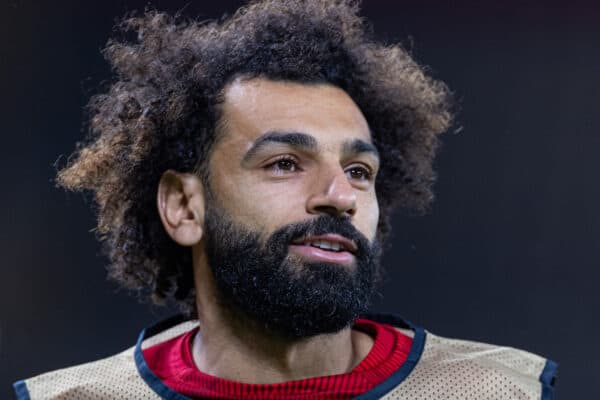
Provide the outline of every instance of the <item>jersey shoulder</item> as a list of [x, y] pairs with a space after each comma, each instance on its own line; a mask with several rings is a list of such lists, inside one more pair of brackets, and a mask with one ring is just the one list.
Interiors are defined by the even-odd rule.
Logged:
[[48, 372], [16, 383], [14, 386], [19, 400], [84, 399], [158, 398], [139, 376], [134, 360], [134, 347], [107, 358], [79, 365]]
[[509, 399], [518, 400], [552, 400], [554, 377], [558, 366], [554, 362], [529, 352], [513, 348], [472, 341], [447, 338], [435, 335], [427, 332], [421, 356], [406, 379], [385, 396], [386, 399], [408, 399], [417, 398], [421, 400], [438, 399], [459, 400], [468, 399], [491, 400]]
[[[105, 399], [109, 400], [126, 399], [162, 399], [156, 388], [150, 386], [147, 379], [152, 379], [152, 372], [139, 370], [147, 365], [141, 360], [136, 360], [142, 351], [136, 351], [136, 347], [140, 350], [170, 339], [198, 326], [196, 321], [188, 321], [174, 326], [156, 334], [145, 336], [143, 332], [138, 344], [112, 356], [96, 361], [48, 372], [31, 378], [16, 382], [14, 387], [18, 400], [55, 400]], [[146, 374], [146, 380], [141, 377], [142, 372]]]

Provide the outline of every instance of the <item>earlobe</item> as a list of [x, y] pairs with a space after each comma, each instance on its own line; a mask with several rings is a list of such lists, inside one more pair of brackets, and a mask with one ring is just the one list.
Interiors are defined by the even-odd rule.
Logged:
[[204, 222], [204, 195], [202, 183], [196, 175], [188, 173], [182, 173], [171, 170], [167, 170], [162, 174], [159, 184], [157, 194], [157, 205], [159, 214], [164, 227], [166, 231], [173, 240], [183, 246], [192, 246], [199, 242], [203, 238]]

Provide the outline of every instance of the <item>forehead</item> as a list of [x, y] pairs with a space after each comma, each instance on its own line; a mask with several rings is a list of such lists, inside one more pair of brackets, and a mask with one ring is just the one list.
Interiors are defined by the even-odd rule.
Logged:
[[275, 81], [264, 78], [253, 78], [251, 79], [237, 79], [224, 88], [224, 101], [222, 105], [222, 118], [230, 139], [251, 142], [267, 131], [300, 132], [313, 135], [322, 146], [333, 146], [349, 139], [360, 139], [371, 142], [368, 124], [361, 111], [347, 93], [339, 88], [329, 84], [307, 84], [285, 81]]

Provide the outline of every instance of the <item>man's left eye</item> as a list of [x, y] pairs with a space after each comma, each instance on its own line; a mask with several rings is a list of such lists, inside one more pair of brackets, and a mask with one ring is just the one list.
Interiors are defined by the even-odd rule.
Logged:
[[348, 169], [346, 172], [348, 174], [349, 178], [357, 180], [370, 180], [372, 175], [370, 171], [367, 168], [355, 166]]

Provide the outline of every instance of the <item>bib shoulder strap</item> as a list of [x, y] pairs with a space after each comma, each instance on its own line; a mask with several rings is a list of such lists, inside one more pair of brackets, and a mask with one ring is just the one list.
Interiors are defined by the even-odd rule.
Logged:
[[471, 341], [443, 338], [428, 332], [422, 356], [412, 372], [403, 382], [387, 394], [384, 398], [389, 400], [396, 399], [414, 399], [430, 400], [439, 399], [442, 394], [444, 399], [453, 400], [475, 399], [486, 400], [512, 399], [517, 400], [552, 400], [552, 387], [557, 365], [553, 362], [534, 354], [522, 350]]

